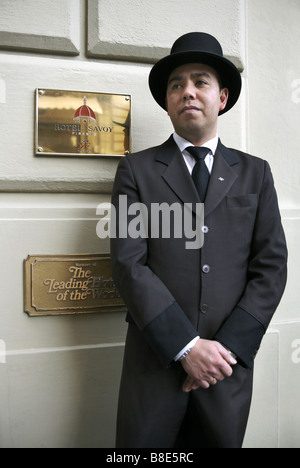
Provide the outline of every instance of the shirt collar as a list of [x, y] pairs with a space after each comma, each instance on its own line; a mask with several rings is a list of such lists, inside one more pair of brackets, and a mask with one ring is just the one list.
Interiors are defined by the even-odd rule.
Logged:
[[[174, 132], [173, 136], [174, 140], [182, 153], [189, 146], [194, 146], [193, 144], [179, 135], [175, 132]], [[214, 156], [219, 142], [219, 137], [217, 134], [217, 136], [201, 145], [210, 149]]]

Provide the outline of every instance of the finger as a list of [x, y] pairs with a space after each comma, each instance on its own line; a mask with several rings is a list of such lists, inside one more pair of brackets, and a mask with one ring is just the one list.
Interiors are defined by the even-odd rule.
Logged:
[[188, 376], [185, 381], [183, 385], [183, 391], [187, 393], [200, 387], [199, 382], [192, 378]]
[[183, 384], [183, 391], [188, 393], [189, 392], [192, 390], [193, 382], [194, 384], [194, 379], [190, 378], [192, 377], [187, 376]]
[[224, 364], [217, 370], [219, 371], [214, 373], [216, 378], [220, 381], [225, 380], [223, 379], [229, 377], [232, 375], [233, 371], [232, 367], [224, 360]]
[[237, 363], [236, 359], [227, 351], [225, 347], [220, 344], [219, 351], [224, 360], [230, 365], [236, 365]]
[[223, 379], [229, 377], [232, 375], [233, 371], [232, 367], [221, 357], [219, 362], [212, 367], [211, 368], [209, 372], [211, 377], [212, 376], [214, 377], [219, 381], [225, 380]]
[[210, 385], [214, 385], [213, 386], [217, 384], [218, 380], [214, 377], [213, 376], [210, 382], [209, 381]]
[[210, 384], [205, 380], [196, 380], [188, 376], [187, 377], [182, 388], [184, 392], [188, 393], [189, 392], [193, 390], [196, 390], [201, 387], [205, 389], [209, 388]]

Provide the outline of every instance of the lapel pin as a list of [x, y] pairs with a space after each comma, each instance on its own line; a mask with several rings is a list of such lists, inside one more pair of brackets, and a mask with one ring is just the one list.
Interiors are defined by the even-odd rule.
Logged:
[[218, 180], [223, 182], [224, 180], [224, 178], [220, 177], [219, 176]]

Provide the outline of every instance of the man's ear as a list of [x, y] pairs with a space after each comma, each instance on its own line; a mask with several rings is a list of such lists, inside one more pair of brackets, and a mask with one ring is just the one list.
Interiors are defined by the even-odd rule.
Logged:
[[169, 115], [168, 111], [168, 107], [167, 96], [165, 99], [165, 104], [168, 115]]
[[229, 96], [229, 92], [228, 88], [223, 88], [220, 93], [220, 106], [219, 111], [220, 111], [224, 110], [227, 104]]

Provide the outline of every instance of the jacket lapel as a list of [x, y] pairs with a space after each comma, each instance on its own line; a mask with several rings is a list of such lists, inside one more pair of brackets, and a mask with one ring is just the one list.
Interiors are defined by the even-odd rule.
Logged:
[[[159, 147], [156, 157], [156, 161], [166, 166], [162, 173], [162, 177], [177, 196], [183, 203], [192, 203], [194, 212], [195, 204], [200, 202], [198, 194], [192, 179], [180, 151], [175, 142], [172, 135], [169, 140]], [[229, 191], [238, 176], [232, 167], [240, 162], [234, 153], [219, 142], [215, 155], [213, 168], [209, 183], [208, 189], [205, 202], [205, 216], [208, 216], [221, 202]]]
[[199, 203], [199, 199], [197, 191], [185, 163], [181, 153], [172, 136], [166, 143], [161, 146], [156, 158], [157, 162], [163, 163], [166, 167], [162, 174], [162, 177], [180, 200], [184, 203]]
[[208, 189], [205, 202], [205, 216], [208, 216], [221, 202], [227, 194], [238, 176], [232, 167], [240, 162], [235, 154], [219, 142], [215, 155], [213, 168], [209, 183]]

